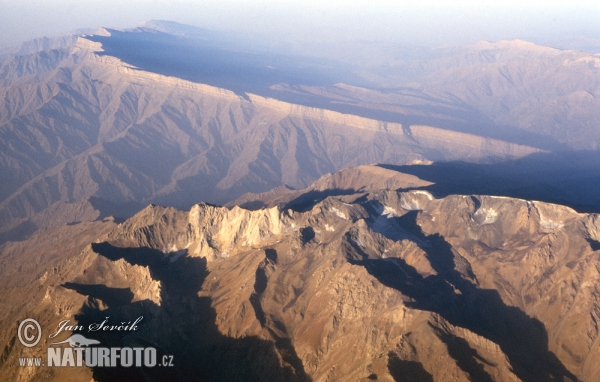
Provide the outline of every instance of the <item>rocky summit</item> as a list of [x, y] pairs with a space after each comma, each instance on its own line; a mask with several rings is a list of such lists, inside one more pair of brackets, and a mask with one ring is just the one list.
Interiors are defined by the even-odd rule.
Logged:
[[[512, 198], [474, 195], [453, 195], [437, 199], [424, 190], [405, 191], [380, 189], [332, 194], [309, 203], [305, 196], [301, 208], [288, 208], [282, 203], [252, 210], [199, 203], [186, 212], [152, 204], [119, 225], [109, 219], [64, 227], [68, 234], [37, 233], [20, 252], [35, 254], [34, 241], [52, 240], [58, 245], [70, 243], [61, 254], [49, 255], [31, 265], [25, 256], [4, 258], [0, 269], [29, 303], [2, 313], [2, 324], [16, 330], [4, 331], [0, 373], [2, 380], [62, 380], [66, 377], [101, 380], [144, 380], [267, 381], [469, 381], [592, 381], [600, 378], [598, 342], [598, 271], [600, 243], [600, 220], [596, 214], [582, 214], [564, 206]], [[111, 317], [125, 322], [144, 316], [138, 331], [121, 333], [99, 332], [87, 336], [114, 347], [154, 345], [159, 353], [174, 356], [175, 368], [81, 368], [74, 377], [71, 370], [14, 367], [20, 358], [34, 351], [17, 345], [16, 324], [24, 314], [37, 318], [42, 326], [52, 328], [67, 317], [83, 326]], [[349, 176], [348, 172], [327, 177], [315, 183], [321, 187]], [[30, 266], [30, 272], [17, 278], [9, 269]], [[3, 307], [16, 295], [3, 293]], [[6, 243], [3, 252], [20, 244]], [[53, 341], [43, 337], [43, 347]], [[92, 240], [90, 235], [104, 231]]]

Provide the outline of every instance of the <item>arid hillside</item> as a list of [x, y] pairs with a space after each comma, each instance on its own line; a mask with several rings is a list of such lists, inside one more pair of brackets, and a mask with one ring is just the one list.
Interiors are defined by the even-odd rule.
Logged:
[[[64, 318], [87, 324], [107, 316], [128, 318], [145, 316], [139, 332], [117, 336], [111, 332], [91, 336], [111, 345], [154, 343], [165, 354], [174, 354], [178, 366], [165, 375], [163, 370], [144, 370], [155, 378], [215, 380], [297, 380], [301, 381], [382, 380], [594, 381], [599, 378], [596, 319], [598, 307], [597, 272], [600, 227], [597, 215], [581, 214], [562, 206], [510, 198], [455, 195], [436, 200], [427, 191], [378, 191], [328, 197], [298, 211], [273, 207], [253, 211], [199, 204], [186, 211], [151, 205], [118, 226], [109, 221], [68, 226], [71, 232], [78, 232], [80, 251], [69, 256], [40, 258], [38, 268], [12, 283], [13, 292], [21, 282], [19, 298], [29, 303], [16, 303], [16, 293], [3, 293], [3, 304], [14, 307], [3, 313], [2, 324], [13, 328], [23, 314], [39, 319], [42, 325], [53, 327]], [[13, 330], [3, 332], [5, 346], [0, 372], [6, 379], [25, 380], [41, 370], [15, 367], [17, 357], [36, 352], [16, 345]], [[28, 263], [26, 256], [37, 258], [31, 245], [16, 258], [3, 257], [2, 280], [14, 279], [12, 267]], [[95, 379], [140, 378], [139, 369], [96, 369], [91, 370]], [[44, 378], [61, 380], [65, 369], [45, 370]], [[66, 241], [63, 236], [37, 236], [38, 240]], [[2, 253], [16, 252], [19, 245], [6, 243]], [[85, 244], [82, 240], [94, 231], [101, 235]], [[338, 179], [350, 176], [348, 172], [332, 176]]]

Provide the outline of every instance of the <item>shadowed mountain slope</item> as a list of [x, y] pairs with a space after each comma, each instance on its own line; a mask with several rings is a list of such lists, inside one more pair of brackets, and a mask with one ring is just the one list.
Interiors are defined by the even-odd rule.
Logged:
[[239, 96], [231, 91], [138, 70], [113, 57], [98, 55], [101, 45], [82, 37], [67, 49], [43, 51], [6, 60], [0, 65], [0, 95], [5, 101], [0, 108], [0, 177], [4, 180], [0, 185], [0, 225], [2, 233], [10, 232], [15, 237], [24, 236], [34, 228], [92, 219], [109, 215], [129, 216], [146, 203], [154, 202], [187, 208], [199, 200], [217, 203], [225, 203], [247, 192], [263, 192], [283, 184], [302, 189], [322, 175], [347, 167], [376, 162], [403, 164], [416, 160], [461, 160], [488, 162], [517, 158], [540, 150], [535, 148], [429, 126], [407, 126], [283, 102], [250, 94]]
[[[144, 315], [138, 333], [115, 336], [108, 332], [93, 337], [114, 346], [153, 343], [162, 354], [175, 354], [176, 369], [144, 371], [157, 380], [173, 378], [215, 380], [398, 380], [411, 376], [424, 380], [567, 381], [598, 379], [595, 319], [598, 252], [598, 216], [579, 213], [562, 206], [510, 198], [453, 195], [439, 200], [424, 190], [406, 192], [386, 191], [341, 195], [314, 202], [301, 212], [274, 207], [252, 211], [199, 204], [187, 212], [151, 205], [81, 250], [58, 263], [55, 272], [34, 277], [22, 293], [36, 308], [18, 304], [3, 317], [8, 321], [27, 312], [49, 328], [67, 316], [86, 324], [107, 316], [128, 320]], [[7, 347], [0, 374], [15, 376], [27, 369], [13, 367], [24, 347]], [[95, 369], [91, 371], [96, 379], [141, 378], [137, 369]]]
[[[599, 148], [600, 135], [597, 122], [600, 118], [600, 55], [573, 50], [554, 49], [518, 40], [491, 43], [483, 41], [472, 46], [440, 49], [423, 52], [409, 53], [392, 46], [376, 50], [365, 48], [370, 56], [354, 60], [367, 66], [359, 72], [372, 81], [369, 86], [351, 82], [327, 86], [310, 86], [292, 83], [274, 85], [275, 97], [294, 99], [299, 102], [342, 112], [351, 112], [367, 117], [405, 124], [424, 124], [506, 140], [554, 151], [577, 150], [595, 150]], [[362, 50], [357, 49], [355, 54], [360, 55]]]

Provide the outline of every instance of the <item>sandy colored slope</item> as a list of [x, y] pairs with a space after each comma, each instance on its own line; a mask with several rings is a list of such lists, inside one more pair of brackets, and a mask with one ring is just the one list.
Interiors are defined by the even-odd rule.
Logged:
[[[18, 320], [21, 314], [34, 314], [50, 327], [69, 316], [85, 323], [107, 315], [117, 317], [143, 315], [148, 319], [137, 336], [158, 344], [181, 360], [171, 377], [210, 380], [218, 379], [299, 380], [400, 380], [410, 374], [419, 380], [584, 380], [597, 380], [598, 335], [595, 324], [598, 295], [596, 290], [599, 232], [597, 215], [581, 214], [562, 206], [510, 198], [456, 195], [437, 200], [425, 191], [385, 191], [328, 197], [302, 212], [273, 207], [254, 211], [198, 204], [188, 212], [151, 205], [78, 253], [62, 260], [56, 270], [35, 282], [41, 286], [22, 291], [31, 300], [46, 294], [47, 302], [32, 311], [16, 302], [3, 319]], [[23, 348], [8, 348], [1, 373], [15, 373], [15, 363]], [[116, 347], [129, 337], [114, 338], [107, 334], [101, 340]], [[121, 369], [93, 375], [100, 378], [121, 378]], [[82, 235], [98, 228], [81, 225]], [[317, 183], [331, 182], [332, 175]], [[11, 259], [3, 254], [4, 264]]]

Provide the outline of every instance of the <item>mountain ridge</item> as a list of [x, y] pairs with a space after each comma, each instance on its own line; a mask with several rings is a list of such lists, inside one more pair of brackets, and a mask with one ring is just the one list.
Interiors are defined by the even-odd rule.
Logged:
[[[459, 158], [476, 161], [490, 161], [523, 156], [539, 150], [491, 139], [424, 126], [406, 126], [279, 101], [255, 95], [240, 96], [231, 91], [139, 70], [113, 57], [96, 55], [102, 46], [80, 37], [65, 58], [55, 59], [41, 74], [16, 78], [6, 75], [2, 82], [5, 99], [19, 99], [12, 96], [16, 90], [27, 101], [18, 107], [22, 114], [12, 112], [11, 101], [0, 115], [0, 137], [3, 141], [4, 173], [13, 181], [3, 186], [0, 219], [5, 233], [56, 202], [85, 204], [92, 196], [117, 204], [156, 201], [186, 207], [200, 199], [222, 204], [249, 191], [265, 191], [283, 183], [296, 187], [304, 187], [324, 173], [361, 163], [386, 162], [401, 164], [417, 159], [435, 160]], [[14, 136], [33, 143], [13, 148]], [[20, 91], [24, 81], [31, 81], [33, 88], [25, 93]], [[211, 178], [195, 191], [201, 176]], [[49, 135], [47, 125], [55, 126], [56, 136]], [[108, 215], [101, 211], [90, 215], [89, 219]], [[153, 154], [159, 152], [170, 160], [162, 161]], [[57, 217], [57, 222], [66, 223], [68, 219]], [[28, 162], [14, 159], [28, 156]], [[11, 62], [5, 62], [2, 67], [9, 68]], [[375, 146], [367, 146], [367, 142], [376, 142]], [[61, 102], [71, 105], [66, 110]]]
[[[279, 360], [262, 371], [262, 375], [286, 375], [285, 380], [368, 379], [372, 374], [383, 380], [401, 380], [401, 371], [432, 380], [483, 378], [489, 380], [593, 380], [595, 359], [593, 322], [588, 313], [595, 311], [594, 271], [599, 251], [592, 248], [600, 230], [596, 214], [581, 214], [562, 206], [503, 197], [456, 195], [437, 200], [426, 191], [376, 191], [333, 196], [315, 202], [302, 212], [276, 207], [253, 211], [200, 204], [187, 211], [151, 205], [96, 239], [53, 275], [47, 273], [31, 289], [50, 297], [36, 310], [41, 314], [55, 304], [70, 308], [42, 314], [47, 325], [67, 314], [84, 323], [99, 315], [143, 314], [148, 320], [141, 335], [175, 353], [180, 362], [179, 376], [206, 375], [208, 369], [240, 380], [258, 371], [251, 366], [212, 363], [206, 347], [232, 359], [258, 349], [249, 343], [256, 337], [272, 343]], [[159, 321], [198, 331], [196, 316], [207, 297], [211, 303], [204, 331], [182, 342], [178, 334], [156, 331]], [[110, 297], [119, 288], [130, 288], [132, 301], [115, 307]], [[196, 271], [209, 272], [189, 291], [178, 284], [197, 277]], [[237, 355], [227, 352], [228, 341], [240, 341]], [[104, 375], [94, 369], [95, 378], [118, 378], [120, 370]], [[574, 338], [569, 326], [574, 323], [586, 328]], [[361, 343], [351, 358], [346, 351], [353, 343]], [[14, 362], [16, 349], [9, 352], [6, 365]], [[96, 294], [97, 285], [104, 285], [107, 295]], [[207, 362], [183, 362], [192, 356]], [[87, 296], [98, 304], [85, 305]], [[102, 343], [115, 340], [105, 335]]]

